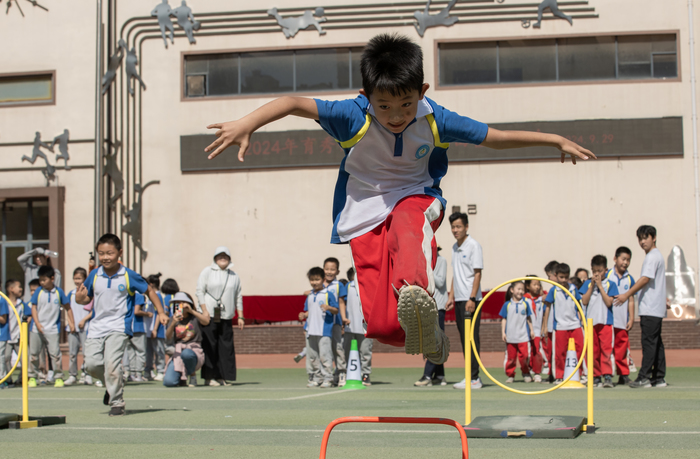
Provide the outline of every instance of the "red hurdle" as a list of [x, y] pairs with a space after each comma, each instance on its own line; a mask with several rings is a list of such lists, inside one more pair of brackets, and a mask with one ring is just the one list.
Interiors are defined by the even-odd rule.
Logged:
[[320, 455], [319, 459], [326, 459], [327, 447], [331, 432], [339, 424], [355, 422], [366, 423], [384, 423], [407, 424], [441, 424], [455, 427], [458, 431], [460, 435], [462, 446], [462, 459], [468, 459], [468, 445], [466, 433], [461, 425], [457, 422], [451, 419], [437, 418], [403, 417], [383, 417], [361, 416], [350, 416], [336, 419], [329, 424], [326, 429], [323, 436]]

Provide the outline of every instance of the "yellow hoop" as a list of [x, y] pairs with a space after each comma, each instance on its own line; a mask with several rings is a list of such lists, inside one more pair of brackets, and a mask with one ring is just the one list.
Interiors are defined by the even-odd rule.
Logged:
[[582, 363], [587, 351], [588, 330], [584, 313], [579, 303], [569, 290], [556, 282], [537, 277], [520, 277], [503, 283], [488, 292], [478, 305], [472, 317], [476, 318], [486, 300], [494, 293], [504, 286], [518, 281], [533, 280], [538, 280], [560, 288], [566, 292], [574, 301], [583, 319], [584, 338], [583, 349], [574, 371], [570, 376], [554, 387], [545, 390], [537, 391], [523, 391], [511, 388], [498, 381], [487, 371], [482, 362], [476, 349], [474, 338], [475, 321], [473, 319], [470, 331], [472, 349], [481, 369], [493, 382], [502, 388], [514, 393], [524, 395], [540, 395], [548, 393], [560, 388], [570, 380], [578, 371]]
[[[20, 329], [20, 343], [22, 342], [22, 337], [21, 326], [22, 322], [15, 306], [9, 298], [5, 294], [0, 291], [0, 296], [5, 299], [8, 304], [12, 309], [17, 319], [17, 322]], [[4, 383], [12, 374], [15, 370], [17, 366], [20, 361], [22, 353], [22, 346], [20, 345], [19, 350], [16, 361], [14, 365], [2, 379], [0, 379], [0, 384]], [[0, 358], [5, 358], [5, 356], [0, 356]]]

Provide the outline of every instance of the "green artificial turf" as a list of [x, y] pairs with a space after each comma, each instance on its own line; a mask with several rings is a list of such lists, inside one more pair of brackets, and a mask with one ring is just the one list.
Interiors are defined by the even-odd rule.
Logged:
[[[165, 388], [159, 383], [129, 384], [126, 389], [127, 417], [109, 418], [102, 402], [103, 390], [88, 385], [61, 388], [41, 387], [30, 390], [30, 415], [67, 415], [67, 425], [17, 431], [0, 430], [0, 451], [24, 458], [68, 457], [115, 458], [201, 457], [270, 458], [318, 458], [324, 428], [333, 419], [344, 416], [407, 416], [452, 418], [464, 424], [464, 392], [445, 387], [415, 388], [412, 384], [421, 376], [421, 369], [375, 369], [372, 374], [373, 386], [361, 391], [305, 388], [306, 372], [301, 369], [239, 370], [240, 380], [230, 387]], [[594, 457], [634, 458], [661, 457], [672, 458], [697, 457], [700, 443], [700, 368], [671, 368], [667, 377], [669, 388], [633, 389], [626, 387], [595, 390], [595, 421], [600, 430], [594, 435], [583, 434], [574, 440], [472, 439], [469, 443], [471, 458], [497, 458], [527, 454], [533, 457], [579, 458], [584, 454]], [[438, 426], [378, 424], [344, 424], [335, 429], [329, 444], [328, 458], [397, 459], [436, 457], [460, 458], [459, 436], [454, 428]], [[512, 394], [486, 381], [485, 388], [473, 392], [473, 416], [506, 415], [586, 415], [586, 390], [559, 390], [547, 395], [527, 396]], [[0, 390], [0, 412], [19, 412], [21, 408], [21, 390], [17, 389]], [[515, 382], [513, 387], [524, 390], [537, 390], [551, 386]], [[448, 370], [448, 379], [455, 382], [462, 378], [460, 370]], [[495, 378], [505, 379], [502, 369], [492, 369]]]

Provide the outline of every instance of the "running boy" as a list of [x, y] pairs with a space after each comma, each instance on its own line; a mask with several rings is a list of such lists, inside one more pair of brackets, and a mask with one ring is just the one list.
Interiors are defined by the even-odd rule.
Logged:
[[[626, 303], [613, 306], [614, 345], [613, 350], [616, 369], [619, 377], [618, 384], [629, 384], [630, 365], [629, 364], [629, 332], [633, 326], [634, 322], [634, 296], [631, 296]], [[614, 265], [613, 269], [609, 270], [606, 276], [607, 279], [616, 284], [619, 293], [625, 293], [635, 285], [635, 281], [628, 271], [631, 260], [631, 251], [628, 247], [621, 246], [615, 251]]]
[[438, 185], [447, 171], [447, 150], [450, 142], [464, 142], [498, 149], [537, 146], [558, 147], [563, 158], [569, 154], [573, 160], [595, 158], [591, 152], [560, 136], [535, 132], [498, 131], [484, 124], [446, 110], [425, 96], [429, 86], [424, 80], [421, 48], [405, 37], [383, 33], [370, 40], [363, 53], [360, 66], [363, 88], [357, 98], [351, 100], [327, 101], [298, 97], [282, 97], [267, 104], [239, 120], [207, 126], [217, 129], [217, 139], [206, 148], [211, 160], [232, 145], [239, 145], [238, 158], [243, 161], [253, 132], [275, 120], [291, 115], [317, 120], [323, 129], [337, 141], [347, 154], [341, 162], [333, 208], [332, 243], [350, 243], [368, 337], [396, 346], [404, 346], [407, 354], [422, 353], [437, 365], [447, 360], [449, 342], [439, 327], [437, 307], [433, 299], [434, 285], [432, 269], [435, 265], [437, 246], [433, 235], [442, 220], [446, 203]]
[[516, 360], [519, 360], [521, 370], [525, 383], [531, 383], [529, 360], [531, 355], [530, 344], [533, 333], [531, 316], [532, 311], [530, 302], [524, 298], [525, 289], [523, 281], [517, 281], [510, 285], [506, 297], [506, 301], [499, 314], [502, 318], [501, 324], [502, 334], [502, 340], [507, 344], [505, 370], [507, 378], [506, 383], [513, 383], [516, 369]]
[[308, 326], [308, 339], [309, 347], [306, 351], [310, 358], [317, 355], [320, 360], [319, 368], [314, 376], [314, 385], [323, 388], [330, 388], [333, 384], [333, 373], [332, 364], [333, 360], [332, 345], [332, 328], [335, 322], [335, 316], [339, 312], [337, 299], [324, 284], [325, 273], [322, 268], [314, 267], [307, 274], [312, 290], [305, 301], [304, 316], [307, 320]]
[[580, 290], [582, 305], [586, 306], [586, 319], [592, 319], [593, 325], [594, 367], [593, 373], [595, 385], [610, 388], [614, 387], [612, 380], [612, 365], [611, 358], [613, 343], [613, 325], [614, 321], [612, 308], [613, 298], [618, 295], [617, 285], [606, 278], [607, 268], [607, 258], [602, 255], [597, 255], [592, 258], [591, 265], [591, 278], [585, 281]]
[[84, 358], [85, 342], [87, 331], [87, 324], [90, 319], [91, 314], [75, 301], [75, 294], [77, 290], [85, 281], [87, 277], [87, 271], [81, 267], [77, 267], [73, 273], [73, 280], [76, 288], [70, 291], [68, 295], [70, 302], [73, 315], [76, 326], [72, 333], [66, 326], [66, 331], [68, 331], [69, 355], [69, 378], [65, 381], [65, 385], [71, 386], [77, 382], [91, 384], [91, 378], [85, 371], [85, 366], [84, 361], [81, 369], [83, 373], [79, 381], [78, 378], [78, 367], [77, 363], [79, 350], [82, 348]]
[[[552, 340], [553, 354], [553, 372], [556, 384], [563, 381], [566, 356], [569, 339], [574, 338], [578, 358], [580, 358], [583, 348], [584, 336], [580, 314], [576, 305], [570, 296], [558, 287], [552, 286], [545, 300], [546, 309], [544, 320], [547, 321], [549, 315], [553, 315], [553, 336]], [[556, 282], [566, 287], [578, 301], [582, 298], [573, 284], [569, 283], [570, 269], [569, 264], [559, 263], [556, 268]], [[547, 335], [543, 332], [543, 341], [547, 340]]]
[[64, 387], [62, 364], [62, 357], [60, 348], [61, 314], [61, 306], [65, 309], [70, 334], [75, 331], [75, 324], [69, 300], [61, 289], [54, 285], [54, 269], [50, 266], [40, 266], [38, 272], [40, 288], [35, 291], [31, 298], [30, 302], [32, 309], [33, 322], [30, 331], [30, 364], [28, 370], [28, 387], [37, 387], [36, 379], [38, 371], [39, 356], [44, 345], [47, 349], [51, 360], [54, 373], [54, 387]]
[[619, 295], [614, 301], [614, 305], [622, 305], [639, 291], [639, 311], [642, 340], [643, 360], [637, 379], [629, 384], [632, 388], [646, 387], [666, 387], [665, 374], [666, 369], [665, 352], [661, 334], [662, 322], [667, 313], [665, 265], [663, 256], [656, 246], [656, 229], [649, 225], [641, 225], [636, 232], [639, 244], [646, 254], [638, 282], [626, 292]]
[[122, 254], [121, 240], [115, 235], [109, 233], [102, 236], [95, 245], [101, 266], [90, 273], [85, 283], [79, 287], [76, 293], [76, 302], [86, 306], [94, 297], [93, 310], [84, 350], [88, 373], [102, 382], [107, 388], [102, 402], [106, 405], [111, 405], [109, 416], [121, 416], [125, 414], [125, 402], [123, 398], [122, 360], [128, 340], [132, 333], [131, 326], [136, 292], [145, 293], [155, 305], [161, 324], [166, 325], [169, 320], [156, 293], [140, 275], [120, 264], [119, 260]]

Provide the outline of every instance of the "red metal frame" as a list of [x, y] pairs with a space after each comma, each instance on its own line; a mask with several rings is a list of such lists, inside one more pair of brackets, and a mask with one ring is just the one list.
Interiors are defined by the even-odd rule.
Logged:
[[329, 424], [326, 429], [323, 437], [320, 455], [319, 459], [325, 459], [326, 455], [327, 447], [331, 432], [339, 424], [355, 422], [372, 423], [420, 424], [441, 424], [455, 427], [458, 431], [460, 435], [462, 447], [462, 459], [468, 459], [468, 446], [467, 437], [462, 425], [455, 421], [450, 419], [438, 418], [402, 417], [382, 417], [360, 416], [350, 416], [336, 419]]

